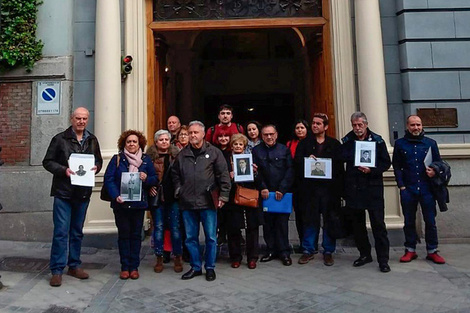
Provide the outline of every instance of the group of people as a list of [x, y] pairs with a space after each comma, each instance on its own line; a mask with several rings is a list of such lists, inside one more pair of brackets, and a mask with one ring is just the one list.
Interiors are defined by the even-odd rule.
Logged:
[[[151, 213], [153, 224], [152, 240], [156, 259], [154, 270], [157, 274], [163, 271], [165, 262], [164, 235], [169, 234], [175, 272], [182, 272], [185, 249], [189, 256], [190, 269], [180, 277], [185, 280], [203, 275], [199, 243], [199, 233], [201, 223], [205, 237], [204, 269], [206, 281], [216, 280], [215, 268], [218, 238], [226, 237], [232, 269], [240, 267], [243, 259], [242, 246], [246, 245], [247, 267], [255, 270], [258, 261], [268, 262], [278, 258], [286, 267], [292, 264], [288, 233], [289, 213], [263, 212], [261, 202], [272, 195], [278, 201], [292, 191], [297, 228], [302, 254], [298, 260], [298, 264], [307, 264], [319, 251], [318, 243], [321, 227], [323, 262], [326, 266], [334, 265], [333, 254], [336, 248], [336, 237], [331, 213], [348, 211], [359, 256], [352, 264], [356, 267], [372, 262], [371, 248], [366, 229], [366, 210], [369, 215], [380, 272], [389, 272], [389, 242], [385, 223], [383, 174], [393, 164], [404, 216], [405, 252], [399, 261], [409, 262], [417, 258], [416, 247], [418, 239], [415, 223], [418, 202], [421, 206], [426, 228], [427, 259], [441, 265], [446, 262], [437, 252], [436, 203], [430, 180], [437, 175], [433, 167], [423, 164], [427, 154], [432, 153], [432, 162], [441, 162], [436, 141], [424, 136], [421, 119], [416, 115], [408, 116], [405, 137], [396, 141], [392, 162], [383, 138], [369, 129], [366, 115], [359, 111], [351, 116], [352, 130], [340, 141], [325, 135], [329, 125], [328, 115], [321, 113], [314, 113], [311, 125], [305, 120], [296, 120], [292, 139], [285, 145], [278, 142], [277, 127], [272, 124], [262, 125], [255, 121], [248, 122], [245, 128], [233, 121], [233, 107], [223, 104], [218, 111], [219, 123], [207, 129], [202, 122], [195, 120], [184, 126], [176, 116], [169, 117], [166, 129], [158, 130], [146, 151], [147, 141], [142, 132], [135, 130], [125, 130], [118, 139], [118, 153], [111, 158], [105, 173], [103, 187], [111, 199], [110, 204], [115, 216], [121, 266], [120, 279], [138, 279], [144, 215], [147, 209]], [[103, 163], [97, 138], [86, 129], [90, 112], [81, 106], [72, 113], [71, 127], [53, 137], [42, 165], [54, 175], [51, 194], [54, 198], [53, 213], [54, 230], [50, 263], [51, 274], [50, 286], [61, 286], [63, 269], [68, 266], [67, 275], [86, 280], [89, 276], [81, 267], [80, 253], [85, 217], [91, 194], [91, 187], [71, 185], [70, 176], [78, 174], [70, 169], [67, 161], [72, 153], [94, 154], [95, 165], [86, 171], [100, 172]], [[141, 182], [140, 197], [132, 201], [124, 200], [121, 193], [122, 173], [132, 172]], [[256, 207], [241, 206], [234, 201], [238, 187], [259, 190], [260, 205]], [[248, 165], [254, 181], [235, 182], [235, 171], [247, 173], [246, 162], [234, 164], [235, 154], [252, 154], [253, 163]], [[357, 165], [357, 155], [367, 163], [363, 151], [357, 152], [356, 145], [361, 141], [375, 143], [375, 152], [367, 154], [376, 160], [371, 166]], [[259, 259], [259, 228], [262, 224], [266, 253]], [[325, 170], [316, 159], [329, 159], [331, 166], [326, 179]], [[306, 175], [305, 159], [313, 159], [312, 171], [313, 178]], [[341, 199], [345, 200], [346, 208], [342, 208]]]

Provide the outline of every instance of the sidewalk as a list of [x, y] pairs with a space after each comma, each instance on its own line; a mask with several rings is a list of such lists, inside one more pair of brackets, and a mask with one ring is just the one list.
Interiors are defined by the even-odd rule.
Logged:
[[[83, 266], [90, 275], [90, 279], [81, 281], [64, 274], [62, 287], [54, 288], [49, 286], [48, 260], [50, 251], [50, 243], [40, 243], [0, 241], [0, 280], [5, 286], [0, 292], [0, 312], [58, 313], [99, 312], [169, 312], [244, 312], [441, 312], [470, 312], [470, 244], [446, 244], [441, 246], [441, 253], [449, 263], [442, 265], [436, 265], [424, 259], [425, 253], [423, 245], [418, 250], [419, 259], [407, 264], [401, 264], [397, 261], [403, 252], [403, 248], [392, 248], [390, 265], [393, 271], [386, 274], [379, 272], [376, 262], [357, 268], [352, 268], [352, 263], [358, 256], [356, 249], [339, 247], [335, 257], [335, 266], [325, 267], [319, 254], [307, 265], [296, 264], [300, 254], [292, 255], [294, 263], [291, 267], [284, 267], [278, 259], [267, 263], [259, 263], [257, 269], [249, 270], [244, 262], [239, 269], [232, 269], [226, 257], [220, 257], [216, 267], [217, 279], [213, 282], [207, 282], [203, 276], [182, 282], [180, 275], [174, 272], [170, 263], [160, 275], [153, 272], [154, 258], [146, 241], [142, 248], [141, 279], [123, 281], [118, 278], [119, 268], [118, 251], [92, 248], [84, 248], [82, 254]], [[190, 266], [185, 264], [185, 272]]]

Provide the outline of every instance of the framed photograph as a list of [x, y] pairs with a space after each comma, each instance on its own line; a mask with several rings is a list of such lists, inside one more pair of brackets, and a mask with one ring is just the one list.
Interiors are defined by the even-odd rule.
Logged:
[[253, 164], [252, 158], [252, 154], [234, 154], [233, 159], [234, 181], [237, 182], [250, 182], [254, 181], [254, 176], [252, 164]]
[[304, 178], [327, 179], [332, 179], [332, 158], [310, 158], [306, 157], [304, 160]]
[[121, 182], [120, 195], [124, 201], [141, 201], [142, 187], [142, 182], [140, 178], [140, 172], [122, 172]]
[[70, 175], [71, 183], [73, 185], [81, 186], [94, 187], [95, 185], [95, 171], [90, 170], [95, 166], [95, 159], [93, 154], [86, 154], [72, 153], [69, 158], [68, 163], [70, 169], [75, 172], [75, 175]]
[[355, 141], [355, 159], [354, 166], [376, 167], [376, 142], [372, 141]]

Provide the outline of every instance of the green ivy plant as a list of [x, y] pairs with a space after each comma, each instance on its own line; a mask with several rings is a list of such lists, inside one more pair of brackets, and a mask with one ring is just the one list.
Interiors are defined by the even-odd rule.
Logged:
[[40, 0], [0, 0], [0, 71], [4, 71], [23, 66], [29, 71], [33, 68], [35, 62], [41, 58], [43, 45], [41, 41], [36, 39], [36, 32], [37, 26], [36, 19], [38, 7], [43, 2]]

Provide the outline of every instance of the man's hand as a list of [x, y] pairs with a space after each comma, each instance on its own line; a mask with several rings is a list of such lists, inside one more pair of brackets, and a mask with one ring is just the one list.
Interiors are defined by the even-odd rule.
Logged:
[[283, 198], [283, 193], [282, 193], [278, 191], [276, 191], [275, 194], [275, 198], [278, 202], [279, 201]]
[[401, 191], [405, 190], [406, 188], [407, 187], [403, 186], [399, 188]]
[[75, 175], [75, 171], [74, 173], [70, 168], [67, 168], [65, 173], [67, 177], [70, 177], [71, 175]]
[[312, 155], [310, 155], [309, 158], [316, 160], [317, 160], [316, 156]]
[[121, 196], [119, 196], [116, 198], [116, 202], [121, 203], [123, 203], [124, 202]]
[[253, 169], [253, 172], [256, 173], [257, 173], [258, 167], [257, 165], [253, 163], [252, 165]]
[[97, 170], [97, 166], [96, 165], [94, 166], [89, 170], [96, 172]]
[[222, 208], [225, 204], [225, 202], [221, 200], [219, 200], [218, 203], [218, 208]]
[[433, 168], [429, 167], [426, 167], [426, 173], [428, 177], [433, 178], [436, 174], [436, 173]]
[[368, 167], [363, 166], [359, 166], [358, 169], [360, 171], [366, 174], [369, 174], [371, 171], [372, 170]]
[[147, 174], [143, 172], [140, 172], [140, 179], [144, 182], [145, 182], [147, 178]]
[[268, 189], [265, 189], [261, 190], [261, 195], [263, 199], [268, 199], [269, 195], [269, 191]]

